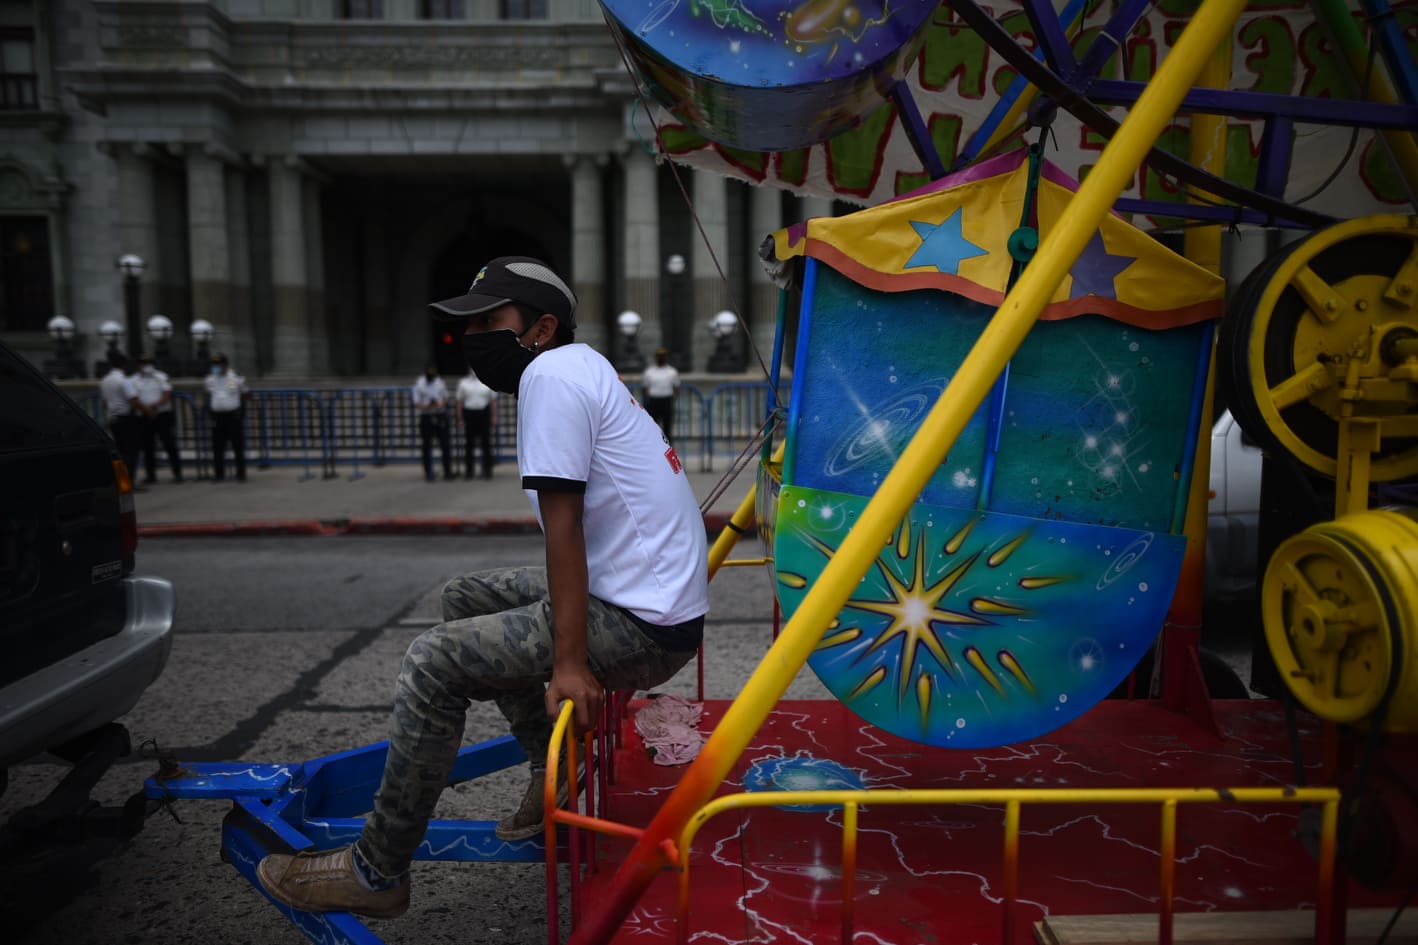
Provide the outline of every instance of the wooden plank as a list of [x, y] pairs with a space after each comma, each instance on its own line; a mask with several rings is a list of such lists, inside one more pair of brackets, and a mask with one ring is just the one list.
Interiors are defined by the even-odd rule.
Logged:
[[[1314, 940], [1314, 912], [1296, 911], [1177, 913], [1174, 922], [1174, 942], [1213, 945], [1310, 945]], [[1034, 924], [1036, 941], [1041, 945], [1149, 945], [1158, 941], [1158, 918], [1155, 913], [1074, 916], [1053, 916]], [[1350, 909], [1347, 918], [1347, 940], [1350, 945], [1373, 945], [1393, 915], [1393, 909]], [[1386, 945], [1418, 945], [1418, 911], [1406, 910], [1387, 939]]]

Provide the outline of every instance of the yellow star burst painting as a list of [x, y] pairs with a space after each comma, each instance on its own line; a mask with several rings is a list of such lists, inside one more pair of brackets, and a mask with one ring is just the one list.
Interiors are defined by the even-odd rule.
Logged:
[[[896, 530], [835, 620], [827, 627], [809, 663], [830, 691], [866, 720], [900, 736], [943, 746], [982, 747], [1028, 739], [1065, 723], [1104, 697], [1133, 668], [1160, 626], [1183, 545], [1175, 536], [917, 504]], [[854, 496], [785, 485], [780, 495], [774, 543], [778, 588], [784, 612], [790, 616], [867, 502]]]

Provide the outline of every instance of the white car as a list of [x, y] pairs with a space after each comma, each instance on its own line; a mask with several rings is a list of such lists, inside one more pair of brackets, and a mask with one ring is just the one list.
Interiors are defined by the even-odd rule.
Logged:
[[1213, 600], [1231, 600], [1252, 594], [1256, 585], [1262, 451], [1243, 432], [1228, 410], [1213, 425], [1210, 463], [1207, 548], [1206, 553], [1206, 596]]

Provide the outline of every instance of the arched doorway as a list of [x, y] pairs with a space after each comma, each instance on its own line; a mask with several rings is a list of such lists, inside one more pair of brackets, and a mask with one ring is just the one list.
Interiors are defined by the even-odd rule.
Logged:
[[[561, 269], [553, 254], [535, 237], [521, 230], [502, 226], [484, 226], [480, 224], [466, 229], [446, 245], [432, 268], [428, 299], [434, 300], [452, 297], [466, 292], [479, 268], [490, 259], [503, 255], [528, 255], [545, 260], [555, 269]], [[457, 378], [468, 370], [456, 335], [457, 329], [449, 323], [430, 319], [430, 341], [433, 359], [443, 377]]]

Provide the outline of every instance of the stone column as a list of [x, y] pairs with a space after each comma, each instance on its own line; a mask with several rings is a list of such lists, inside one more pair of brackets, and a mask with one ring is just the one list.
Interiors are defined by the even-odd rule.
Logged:
[[633, 144], [623, 159], [624, 188], [624, 268], [625, 307], [639, 313], [644, 321], [638, 345], [642, 353], [651, 352], [663, 343], [660, 306], [660, 233], [658, 203], [658, 176], [655, 161], [637, 144]]
[[305, 226], [306, 298], [311, 347], [311, 370], [318, 375], [331, 374], [331, 345], [325, 300], [323, 232], [321, 201], [322, 182], [313, 176], [305, 174], [302, 187], [303, 215]]
[[[145, 143], [120, 146], [117, 150], [117, 182], [118, 222], [115, 228], [116, 241], [114, 259], [119, 255], [133, 253], [144, 259], [145, 269], [140, 282], [140, 316], [145, 323], [147, 314], [160, 310], [164, 274], [161, 262], [160, 243], [157, 228], [153, 153]], [[117, 310], [105, 314], [103, 320], [110, 318], [126, 326], [124, 309], [121, 304]], [[113, 272], [114, 283], [122, 283], [123, 275], [115, 268]], [[121, 347], [126, 350], [130, 345], [126, 334]]]
[[270, 216], [273, 325], [273, 361], [270, 374], [277, 377], [305, 377], [312, 373], [312, 346], [308, 320], [306, 246], [302, 184], [297, 157], [273, 157], [268, 162]]
[[604, 282], [606, 232], [602, 194], [602, 169], [607, 163], [605, 156], [565, 156], [565, 163], [571, 169], [572, 213], [572, 252], [570, 282], [578, 300], [577, 321], [577, 340], [593, 347], [614, 361], [616, 352], [612, 349], [617, 336], [605, 309], [606, 297]]
[[[682, 338], [688, 336], [691, 370], [704, 370], [716, 347], [716, 340], [708, 331], [709, 322], [719, 311], [732, 308], [724, 280], [719, 273], [720, 266], [728, 276], [727, 180], [722, 176], [704, 171], [692, 171], [694, 209], [699, 221], [692, 241], [690, 262], [693, 290], [693, 302], [689, 312], [676, 313], [688, 320], [688, 324], [679, 326]], [[741, 337], [734, 342], [741, 345]], [[703, 232], [702, 238], [698, 232], [701, 227]]]
[[246, 171], [237, 164], [229, 169], [225, 176], [227, 237], [229, 256], [229, 324], [214, 323], [218, 333], [213, 348], [226, 344], [233, 367], [248, 376], [258, 372], [257, 346], [252, 308], [251, 246], [248, 216]]
[[[216, 145], [189, 148], [184, 156], [186, 170], [189, 265], [193, 319], [207, 319], [219, 332], [230, 332], [233, 327], [231, 313], [231, 260], [227, 192], [223, 157], [232, 158]], [[181, 349], [184, 358], [191, 354], [190, 338]], [[250, 367], [237, 359], [236, 364]]]
[[820, 196], [803, 196], [799, 198], [800, 209], [800, 220], [806, 220], [813, 217], [831, 217], [836, 215], [833, 203], [833, 198]]
[[[759, 246], [775, 231], [783, 227], [782, 190], [760, 185], [750, 190], [750, 224], [747, 267], [748, 273], [750, 325], [754, 346], [770, 371], [775, 333], [779, 290], [771, 281], [759, 255]], [[756, 373], [760, 370], [750, 349], [746, 368]]]

